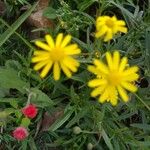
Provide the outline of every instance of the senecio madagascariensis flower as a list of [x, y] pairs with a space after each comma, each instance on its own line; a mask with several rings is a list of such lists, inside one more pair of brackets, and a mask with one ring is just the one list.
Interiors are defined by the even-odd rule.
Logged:
[[40, 49], [34, 51], [34, 55], [32, 59], [32, 63], [36, 63], [34, 67], [34, 70], [41, 70], [40, 74], [41, 78], [44, 78], [48, 73], [51, 69], [53, 66], [53, 72], [54, 80], [59, 80], [60, 78], [61, 72], [61, 68], [62, 70], [66, 76], [70, 78], [72, 76], [72, 72], [76, 72], [78, 67], [79, 67], [79, 63], [73, 56], [80, 54], [81, 50], [79, 49], [77, 44], [69, 44], [71, 41], [71, 35], [66, 35], [64, 38], [62, 33], [59, 33], [56, 38], [56, 41], [54, 41], [52, 37], [49, 35], [45, 35], [46, 43], [40, 41], [36, 41], [35, 43]]
[[93, 60], [94, 65], [90, 65], [88, 66], [88, 70], [96, 75], [96, 79], [94, 79], [88, 82], [88, 86], [94, 88], [96, 88], [92, 91], [91, 96], [94, 97], [100, 95], [98, 100], [99, 100], [100, 103], [109, 102], [113, 105], [115, 106], [118, 102], [118, 95], [120, 95], [120, 96], [124, 102], [127, 102], [129, 99], [126, 89], [127, 90], [131, 92], [136, 92], [137, 90], [137, 88], [134, 83], [139, 77], [138, 73], [137, 75], [138, 67], [136, 66], [129, 67], [127, 58], [125, 57], [124, 56], [121, 60], [120, 57], [120, 53], [117, 51], [115, 51], [112, 56], [110, 52], [108, 52], [106, 53], [106, 57], [107, 65], [100, 60], [96, 59]]
[[112, 39], [114, 34], [117, 34], [115, 33], [120, 32], [127, 33], [127, 28], [125, 26], [125, 22], [122, 20], [116, 20], [118, 19], [114, 16], [112, 17], [106, 16], [101, 16], [97, 18], [96, 21], [96, 35], [95, 33], [96, 38], [102, 37], [102, 39], [103, 37], [105, 42], [106, 42]]

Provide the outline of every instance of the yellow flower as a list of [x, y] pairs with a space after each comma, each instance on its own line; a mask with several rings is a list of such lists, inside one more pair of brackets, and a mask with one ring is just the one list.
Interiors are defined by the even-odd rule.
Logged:
[[55, 43], [53, 39], [50, 35], [46, 35], [45, 38], [47, 43], [42, 42], [40, 41], [36, 41], [35, 43], [39, 48], [39, 50], [35, 50], [34, 53], [34, 55], [32, 59], [32, 63], [36, 63], [34, 67], [34, 70], [41, 70], [40, 74], [41, 78], [44, 78], [52, 68], [53, 66], [53, 72], [54, 80], [59, 80], [61, 73], [61, 68], [62, 70], [66, 76], [70, 78], [72, 76], [72, 72], [76, 72], [78, 67], [79, 67], [79, 62], [74, 58], [72, 57], [75, 55], [80, 54], [81, 50], [79, 49], [77, 44], [69, 44], [71, 40], [71, 35], [66, 35], [64, 38], [62, 33], [59, 33], [56, 38], [56, 39]]
[[107, 52], [106, 55], [107, 65], [105, 64], [101, 61], [97, 59], [94, 59], [93, 64], [94, 62], [94, 65], [90, 65], [88, 66], [88, 70], [96, 75], [96, 79], [91, 80], [88, 82], [88, 86], [94, 88], [96, 88], [91, 92], [91, 96], [94, 97], [100, 95], [99, 97], [99, 101], [100, 103], [109, 102], [113, 105], [116, 105], [118, 101], [118, 94], [119, 94], [123, 101], [126, 102], [130, 99], [129, 98], [127, 94], [127, 90], [131, 92], [135, 92], [137, 91], [137, 87], [134, 84], [134, 83], [139, 77], [139, 76], [136, 72], [138, 71], [138, 67], [137, 66], [129, 67], [127, 58], [125, 57], [124, 56], [121, 60], [120, 57], [120, 53], [117, 51], [115, 51], [112, 56], [110, 52]]
[[118, 32], [128, 33], [127, 32], [127, 28], [125, 26], [125, 22], [122, 20], [116, 20], [118, 19], [114, 16], [112, 17], [106, 16], [101, 16], [97, 18], [96, 21], [96, 35], [95, 33], [96, 38], [103, 37], [105, 42], [110, 40], [114, 37], [112, 36]]

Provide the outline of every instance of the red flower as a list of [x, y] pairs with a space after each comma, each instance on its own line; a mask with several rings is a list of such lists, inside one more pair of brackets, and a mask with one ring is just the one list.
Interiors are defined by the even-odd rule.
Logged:
[[35, 105], [31, 104], [30, 104], [26, 106], [22, 109], [22, 113], [27, 117], [30, 118], [34, 118], [37, 114], [38, 109], [37, 109]]
[[28, 132], [26, 128], [22, 127], [17, 127], [13, 132], [13, 137], [20, 141], [24, 140], [28, 135]]

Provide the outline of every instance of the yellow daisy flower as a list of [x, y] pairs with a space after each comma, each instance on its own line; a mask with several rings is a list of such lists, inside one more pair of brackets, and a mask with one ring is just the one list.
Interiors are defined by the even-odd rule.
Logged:
[[139, 77], [139, 76], [136, 72], [138, 71], [138, 67], [137, 66], [129, 67], [127, 58], [125, 57], [124, 56], [121, 60], [120, 57], [120, 53], [117, 51], [115, 51], [112, 56], [110, 52], [107, 52], [106, 55], [107, 65], [105, 64], [101, 61], [97, 59], [94, 59], [93, 64], [94, 62], [94, 65], [90, 65], [88, 66], [88, 70], [96, 75], [96, 79], [94, 79], [88, 82], [88, 86], [94, 88], [96, 88], [91, 92], [91, 96], [94, 97], [100, 95], [98, 100], [99, 100], [100, 103], [109, 102], [113, 105], [116, 105], [118, 101], [118, 94], [119, 94], [123, 101], [126, 102], [130, 99], [129, 98], [127, 94], [127, 90], [131, 92], [135, 92], [137, 91], [137, 87], [134, 84], [134, 83]]
[[62, 70], [66, 76], [70, 78], [72, 76], [72, 72], [76, 72], [78, 67], [79, 67], [79, 62], [72, 56], [80, 54], [81, 50], [79, 49], [77, 44], [69, 44], [71, 40], [71, 35], [66, 35], [64, 38], [62, 33], [59, 33], [56, 38], [56, 39], [55, 43], [53, 39], [50, 35], [46, 35], [45, 37], [46, 43], [40, 41], [36, 41], [35, 43], [40, 49], [34, 51], [34, 55], [32, 59], [32, 63], [36, 63], [34, 67], [34, 70], [41, 70], [40, 74], [41, 78], [44, 78], [52, 68], [53, 66], [53, 72], [54, 80], [59, 80], [61, 73], [61, 68]]
[[96, 21], [96, 35], [95, 33], [96, 38], [103, 37], [105, 42], [110, 40], [114, 37], [112, 36], [118, 32], [128, 33], [127, 32], [127, 28], [125, 26], [125, 22], [122, 20], [116, 20], [118, 19], [114, 16], [112, 17], [106, 16], [101, 16], [97, 18]]

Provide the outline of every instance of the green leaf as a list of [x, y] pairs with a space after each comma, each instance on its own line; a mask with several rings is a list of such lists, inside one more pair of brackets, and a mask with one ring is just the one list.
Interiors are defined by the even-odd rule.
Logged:
[[97, 0], [84, 0], [83, 2], [79, 3], [79, 6], [78, 7], [80, 11], [83, 11], [93, 4], [93, 3], [99, 1]]
[[[28, 17], [35, 8], [37, 5], [37, 3], [35, 3], [32, 7], [23, 14], [12, 24], [10, 28], [8, 28], [2, 35], [1, 33], [0, 40], [0, 46], [2, 46], [9, 38], [17, 29]], [[2, 22], [2, 20], [0, 17], [0, 22]]]
[[27, 128], [28, 127], [30, 123], [30, 119], [28, 118], [23, 118], [21, 122], [21, 125]]
[[4, 88], [0, 88], [0, 98], [2, 98], [9, 94], [9, 90]]
[[[27, 40], [21, 35], [15, 31], [14, 33], [27, 45], [30, 49], [34, 49], [34, 48], [28, 40]], [[10, 25], [1, 18], [0, 19], [0, 20], [4, 25], [10, 29], [11, 29], [11, 26], [8, 26]]]
[[110, 150], [113, 150], [113, 147], [111, 143], [109, 138], [104, 129], [103, 129], [101, 133], [102, 136], [106, 144]]
[[150, 58], [149, 60], [150, 54], [150, 41], [149, 43], [150, 35], [150, 29], [148, 30], [147, 28], [145, 35], [145, 65], [147, 66], [149, 75], [150, 75]]
[[6, 108], [5, 111], [7, 115], [11, 115], [10, 114], [15, 112], [15, 109], [13, 108]]
[[70, 117], [72, 114], [74, 110], [69, 110], [71, 111], [66, 112], [62, 117], [55, 121], [49, 129], [50, 131], [54, 131], [61, 127]]
[[33, 96], [31, 98], [31, 102], [35, 104], [39, 107], [50, 107], [54, 105], [54, 102], [44, 93], [40, 90], [36, 88], [31, 88], [31, 92], [33, 92]]
[[66, 126], [66, 128], [69, 128], [78, 122], [79, 122], [79, 120], [85, 116], [87, 114], [88, 110], [89, 109], [85, 108], [83, 109], [76, 115], [75, 115], [73, 119], [69, 121], [69, 122]]
[[0, 98], [0, 103], [10, 103], [10, 101], [13, 101], [15, 99], [17, 101], [20, 99], [18, 98]]
[[20, 110], [17, 110], [16, 109], [15, 114], [18, 119], [21, 118], [22, 114]]
[[51, 7], [48, 7], [44, 10], [43, 15], [44, 16], [50, 19], [54, 19], [57, 18], [56, 10]]
[[28, 84], [19, 78], [21, 77], [18, 76], [18, 72], [13, 69], [9, 68], [10, 69], [4, 69], [0, 68], [0, 88], [10, 89], [10, 88], [19, 90], [20, 92], [24, 93], [25, 89], [24, 91], [24, 88], [29, 86], [29, 84]]
[[27, 150], [28, 143], [28, 139], [27, 141], [26, 139], [22, 141], [21, 144], [20, 148], [17, 150]]
[[12, 100], [11, 102], [10, 100], [10, 104], [12, 107], [17, 109], [18, 108], [18, 104], [16, 100]]
[[6, 111], [0, 111], [0, 122], [2, 118], [3, 119], [7, 118], [8, 114], [7, 115]]
[[30, 143], [28, 143], [30, 147], [30, 149], [35, 150], [37, 150], [37, 148], [34, 140], [31, 136], [29, 142]]
[[149, 130], [150, 132], [150, 125], [146, 124], [135, 123], [130, 125], [130, 126], [134, 127], [145, 130]]

